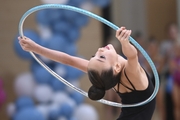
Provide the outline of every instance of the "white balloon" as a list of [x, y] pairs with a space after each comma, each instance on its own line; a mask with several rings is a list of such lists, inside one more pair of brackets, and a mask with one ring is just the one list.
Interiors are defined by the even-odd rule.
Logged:
[[43, 41], [44, 40], [48, 40], [52, 37], [52, 33], [51, 29], [47, 26], [46, 26], [39, 24], [38, 23], [37, 27], [39, 34]]
[[87, 10], [88, 11], [92, 11], [94, 7], [93, 3], [89, 1], [86, 1], [82, 3], [80, 7], [83, 9]]
[[92, 105], [85, 104], [81, 104], [81, 105], [77, 107], [75, 111], [74, 116], [77, 120], [98, 120], [98, 116], [97, 112], [94, 107], [90, 106]]
[[48, 119], [49, 110], [49, 106], [48, 105], [40, 104], [36, 106], [36, 109], [43, 115], [45, 119]]
[[42, 3], [47, 4], [65, 4], [69, 1], [67, 0], [41, 0]]
[[56, 65], [55, 69], [54, 70], [57, 74], [61, 76], [64, 76], [68, 73], [65, 72], [67, 72], [65, 68], [64, 67], [60, 65]]
[[16, 107], [14, 103], [9, 103], [7, 106], [6, 110], [7, 114], [9, 117], [13, 117], [13, 116], [16, 112]]
[[35, 90], [34, 91], [34, 97], [38, 102], [45, 103], [49, 102], [51, 100], [53, 93], [53, 91], [51, 87], [47, 85], [42, 85], [44, 84], [36, 86]]
[[60, 105], [69, 99], [69, 97], [65, 92], [61, 92], [57, 91], [59, 92], [55, 92], [52, 97], [52, 102], [55, 103], [59, 104]]
[[26, 73], [23, 73], [17, 76], [16, 80], [15, 78], [15, 83], [14, 85], [15, 91], [18, 96], [24, 96], [22, 95], [30, 96], [30, 98], [33, 94], [34, 89], [36, 84], [35, 83], [32, 73], [28, 72], [24, 72]]

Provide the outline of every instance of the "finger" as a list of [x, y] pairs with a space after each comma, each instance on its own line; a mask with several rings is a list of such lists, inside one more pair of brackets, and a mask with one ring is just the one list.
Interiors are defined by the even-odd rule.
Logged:
[[123, 37], [124, 40], [128, 40], [129, 36], [129, 32], [131, 31], [127, 30]]
[[122, 31], [122, 27], [120, 28], [116, 31], [116, 37], [120, 36], [119, 35]]
[[124, 34], [125, 34], [127, 30], [125, 29], [124, 31], [123, 29], [119, 36], [121, 39], [124, 38]]

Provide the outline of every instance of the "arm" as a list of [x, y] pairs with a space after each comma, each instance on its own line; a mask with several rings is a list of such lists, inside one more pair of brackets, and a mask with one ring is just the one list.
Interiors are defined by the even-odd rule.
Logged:
[[37, 44], [33, 41], [30, 39], [26, 37], [18, 37], [19, 41], [20, 44], [23, 50], [27, 51], [31, 51], [35, 53], [46, 57], [57, 62], [61, 62], [60, 63], [68, 65], [76, 68], [79, 69], [84, 72], [87, 72], [87, 68], [88, 64], [89, 61], [84, 59], [73, 56], [71, 56], [65, 53], [54, 50], [49, 49], [44, 47]]
[[127, 30], [123, 27], [121, 27], [118, 31], [117, 29], [116, 36], [117, 38], [120, 42], [122, 46], [122, 50], [123, 54], [127, 57], [127, 62], [126, 69], [130, 72], [136, 74], [138, 69], [139, 71], [140, 69], [141, 68], [139, 63], [138, 60], [138, 53], [135, 47], [129, 42], [129, 38], [131, 33], [131, 30]]

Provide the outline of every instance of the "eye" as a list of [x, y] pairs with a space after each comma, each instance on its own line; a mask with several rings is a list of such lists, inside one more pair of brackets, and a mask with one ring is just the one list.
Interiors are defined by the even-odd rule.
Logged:
[[96, 56], [94, 55], [92, 55], [92, 58]]
[[107, 58], [103, 55], [101, 55], [100, 58], [104, 59]]

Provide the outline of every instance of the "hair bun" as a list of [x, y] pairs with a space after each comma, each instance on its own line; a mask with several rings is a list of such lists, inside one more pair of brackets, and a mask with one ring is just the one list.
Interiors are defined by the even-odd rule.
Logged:
[[105, 90], [97, 88], [98, 87], [92, 86], [89, 88], [88, 95], [88, 97], [92, 100], [99, 100], [103, 98], [105, 94]]

